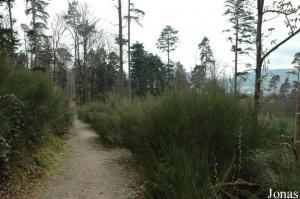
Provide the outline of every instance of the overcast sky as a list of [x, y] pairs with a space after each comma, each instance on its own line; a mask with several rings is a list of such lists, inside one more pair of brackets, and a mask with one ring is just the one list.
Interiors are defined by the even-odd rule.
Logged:
[[[187, 0], [183, 1], [171, 0], [132, 0], [136, 7], [145, 11], [146, 15], [142, 21], [143, 27], [134, 25], [132, 31], [132, 41], [138, 41], [144, 43], [145, 47], [147, 51], [159, 54], [166, 61], [166, 55], [158, 51], [155, 44], [163, 27], [169, 24], [179, 31], [180, 44], [177, 50], [170, 55], [173, 61], [181, 61], [189, 72], [194, 65], [197, 58], [197, 44], [206, 36], [210, 39], [212, 48], [215, 54], [215, 58], [223, 65], [232, 66], [233, 55], [230, 51], [231, 45], [226, 39], [226, 35], [222, 31], [228, 27], [227, 19], [224, 15], [224, 0], [211, 0], [207, 1], [195, 0]], [[118, 23], [117, 12], [114, 6], [117, 1], [109, 0], [79, 0], [79, 2], [85, 2], [90, 5], [95, 17], [100, 19], [99, 25], [111, 33], [117, 32], [117, 26], [112, 25]], [[291, 62], [295, 53], [300, 51], [300, 37], [299, 35], [275, 52], [270, 58], [271, 62], [268, 68], [292, 68]], [[51, 0], [47, 9], [51, 17], [62, 11], [66, 11], [68, 6], [68, 0]], [[25, 4], [25, 0], [16, 0], [14, 11], [15, 16], [17, 16], [18, 24], [28, 22], [28, 17], [24, 15]], [[286, 32], [277, 23], [271, 22], [276, 25], [278, 33], [275, 34], [282, 38]], [[124, 7], [126, 7], [127, 0], [123, 0]], [[126, 9], [123, 14], [127, 14]]]

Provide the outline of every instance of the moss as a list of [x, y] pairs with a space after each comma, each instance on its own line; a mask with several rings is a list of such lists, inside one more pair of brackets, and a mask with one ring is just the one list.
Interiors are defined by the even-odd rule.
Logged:
[[57, 164], [59, 159], [61, 158], [61, 156], [63, 149], [64, 144], [67, 137], [67, 136], [60, 137], [52, 134], [48, 133], [45, 138], [45, 144], [42, 145], [35, 153], [31, 154], [32, 161], [32, 165], [33, 165], [40, 168], [45, 171], [46, 170], [50, 171], [53, 170], [57, 170], [58, 166]]

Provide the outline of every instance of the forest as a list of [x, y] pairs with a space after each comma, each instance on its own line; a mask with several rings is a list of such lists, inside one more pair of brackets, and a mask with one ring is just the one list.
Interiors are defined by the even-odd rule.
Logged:
[[[229, 73], [216, 55], [212, 42], [216, 38], [205, 36], [196, 43], [197, 59], [190, 71], [180, 60], [189, 55], [173, 56], [179, 47], [184, 44], [181, 40], [181, 29], [167, 23], [158, 33], [142, 33], [158, 35], [154, 43], [159, 53], [149, 51], [146, 44], [133, 38], [137, 26], [141, 32], [147, 12], [137, 7], [141, 2], [133, 0], [110, 0], [118, 23], [113, 25], [114, 33], [104, 27], [93, 11], [92, 6], [83, 0], [66, 1], [67, 9], [54, 13], [47, 11], [53, 0], [24, 0], [26, 7], [23, 11], [28, 19], [28, 23], [19, 23], [16, 8], [21, 0], [0, 0], [0, 198], [35, 198], [22, 193], [23, 186], [41, 178], [64, 158], [67, 162], [65, 147], [84, 147], [74, 144], [77, 139], [82, 139], [89, 132], [96, 132], [98, 145], [113, 154], [113, 150], [125, 150], [131, 155], [124, 163], [138, 174], [134, 180], [139, 193], [134, 196], [114, 196], [102, 198], [202, 199], [300, 198], [300, 93], [300, 52], [289, 51], [291, 68], [285, 68], [288, 72], [281, 76], [272, 72], [272, 55], [291, 41], [299, 42], [300, 3], [294, 0], [218, 0], [224, 6], [222, 15], [227, 21], [222, 32], [231, 48], [223, 49], [231, 54], [229, 66], [233, 73]], [[250, 92], [243, 92], [244, 84], [252, 73], [254, 77]], [[97, 199], [103, 197], [85, 194], [62, 198], [84, 198]], [[94, 175], [103, 168], [99, 168], [96, 159], [88, 163], [95, 166]], [[78, 157], [78, 167], [91, 168]], [[89, 157], [88, 151], [86, 155], [82, 153], [83, 157]], [[100, 158], [95, 153], [91, 157]], [[40, 198], [49, 198], [42, 194]], [[99, 184], [102, 179], [95, 179]], [[212, 11], [210, 17], [217, 13]], [[109, 168], [104, 173], [110, 173]], [[96, 190], [102, 187], [92, 187]]]

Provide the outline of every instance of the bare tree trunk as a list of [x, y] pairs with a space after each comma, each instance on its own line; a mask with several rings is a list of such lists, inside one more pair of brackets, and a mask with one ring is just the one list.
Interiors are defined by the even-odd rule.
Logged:
[[82, 101], [85, 102], [84, 96], [85, 98], [84, 87], [84, 75], [81, 62], [80, 57], [80, 46], [79, 37], [77, 34], [77, 62], [80, 73], [81, 81], [81, 94], [80, 92], [82, 99]]
[[92, 71], [91, 76], [92, 74], [91, 85], [91, 99], [94, 100], [96, 99], [95, 94], [96, 93], [95, 90], [95, 74], [96, 76], [95, 68], [93, 68]]
[[74, 63], [75, 73], [74, 77], [75, 85], [75, 97], [77, 102], [78, 98], [78, 88], [77, 81], [78, 83], [77, 78], [77, 69], [78, 71], [77, 62], [77, 35], [75, 31], [74, 46]]
[[118, 7], [119, 23], [119, 51], [120, 61], [119, 59], [120, 65], [120, 90], [122, 96], [123, 94], [123, 86], [124, 88], [123, 81], [123, 35], [122, 18], [123, 18], [122, 13], [122, 4], [121, 0], [118, 0]]
[[296, 159], [297, 160], [299, 159], [300, 149], [300, 113], [296, 113], [295, 122], [295, 128], [294, 143], [294, 148], [296, 152], [295, 151]]
[[54, 48], [53, 53], [53, 80], [55, 84], [56, 81], [56, 51]]
[[167, 59], [168, 64], [168, 68], [170, 64], [170, 46], [169, 39], [168, 37], [167, 43], [168, 47], [167, 52], [167, 58], [168, 60]]
[[128, 73], [129, 89], [129, 96], [130, 100], [132, 96], [131, 85], [131, 53], [130, 51], [131, 47], [130, 49], [131, 43], [130, 44], [131, 40], [131, 31], [130, 33], [131, 29], [131, 2], [132, 1], [128, 0]]
[[79, 37], [77, 33], [76, 37], [77, 43], [77, 63], [78, 67], [81, 67], [80, 58], [80, 46]]
[[11, 8], [11, 1], [9, 0], [7, 0], [7, 4], [9, 13], [10, 29], [11, 29], [10, 34], [10, 38], [11, 44], [10, 49], [11, 47], [10, 51], [11, 55], [10, 54], [11, 58], [11, 66], [14, 67], [14, 37], [13, 33], [14, 35], [13, 31], [14, 33], [13, 26], [13, 22]]
[[31, 44], [30, 47], [30, 52], [31, 50], [30, 55], [30, 61], [31, 69], [34, 69], [34, 65], [33, 62], [34, 64], [33, 53], [33, 48]]
[[167, 64], [168, 76], [168, 85], [170, 88], [171, 84], [171, 80], [170, 73], [171, 75], [170, 60], [170, 44], [169, 39], [168, 37], [167, 43], [168, 47], [167, 52], [167, 60], [168, 58], [167, 62], [168, 66]]
[[[260, 109], [260, 101], [259, 103], [261, 92], [261, 85], [262, 79], [261, 74], [263, 62], [269, 55], [295, 36], [300, 32], [300, 28], [289, 33], [287, 37], [273, 47], [262, 55], [262, 27], [264, 11], [264, 0], [257, 0], [257, 22], [256, 43], [256, 76], [255, 83], [254, 104], [254, 110], [256, 115], [256, 119], [258, 119], [258, 117]], [[279, 11], [279, 14], [285, 15], [284, 14]]]
[[84, 38], [83, 45], [83, 54], [84, 52], [83, 57], [84, 55], [83, 60], [83, 79], [82, 77], [83, 81], [82, 79], [83, 85], [83, 103], [85, 103], [87, 98], [87, 94], [86, 96], [87, 91], [87, 87], [86, 83], [87, 85], [86, 78], [86, 65], [87, 49], [87, 38]]
[[27, 44], [25, 30], [24, 33], [24, 43], [25, 47], [24, 45], [25, 49], [26, 61], [26, 68], [28, 71], [29, 67], [29, 65], [28, 61], [29, 63], [27, 48]]
[[34, 61], [35, 63], [33, 68], [36, 68], [38, 65], [38, 59], [37, 44], [37, 37], [36, 22], [36, 9], [35, 2], [36, 4], [35, 0], [32, 0], [32, 19], [33, 27], [34, 47], [35, 61]]
[[295, 130], [294, 141], [294, 145], [296, 160], [298, 162], [300, 151], [300, 114], [298, 108], [299, 110], [299, 90], [300, 72], [300, 67], [298, 70], [297, 81], [298, 83], [296, 89], [296, 99], [295, 122]]
[[261, 74], [263, 62], [262, 57], [262, 32], [263, 14], [264, 0], [257, 0], [258, 17], [257, 22], [256, 44], [256, 71], [255, 69], [256, 74], [255, 83], [254, 102], [254, 111], [256, 119], [258, 119], [260, 108], [260, 103], [261, 87], [262, 77], [261, 79]]
[[238, 59], [238, 44], [239, 34], [238, 30], [239, 22], [237, 18], [236, 30], [235, 45], [235, 50], [234, 48], [235, 54], [235, 65], [234, 72], [235, 70], [234, 77], [234, 94], [238, 93], [237, 92], [237, 75]]
[[296, 110], [295, 108], [296, 114], [299, 112], [299, 90], [300, 76], [300, 67], [298, 70], [297, 80], [296, 95]]

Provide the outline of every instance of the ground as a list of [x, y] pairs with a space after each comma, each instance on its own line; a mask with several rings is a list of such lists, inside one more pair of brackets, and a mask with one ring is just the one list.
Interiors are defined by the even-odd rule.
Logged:
[[78, 120], [76, 120], [73, 127], [71, 137], [65, 146], [64, 157], [60, 164], [62, 169], [56, 174], [45, 178], [43, 183], [39, 183], [32, 188], [32, 193], [24, 195], [24, 199], [32, 198], [33, 199], [122, 199], [128, 198], [130, 190], [128, 183], [132, 180], [132, 173], [119, 162], [129, 154], [127, 151], [119, 149], [107, 149], [99, 144], [98, 137], [87, 125]]

